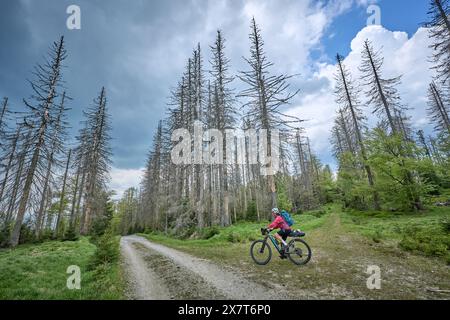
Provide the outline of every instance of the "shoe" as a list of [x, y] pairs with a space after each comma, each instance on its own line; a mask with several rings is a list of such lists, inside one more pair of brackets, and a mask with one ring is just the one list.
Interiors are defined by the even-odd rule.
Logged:
[[283, 254], [278, 257], [281, 257], [279, 258], [283, 260], [286, 259], [288, 258]]

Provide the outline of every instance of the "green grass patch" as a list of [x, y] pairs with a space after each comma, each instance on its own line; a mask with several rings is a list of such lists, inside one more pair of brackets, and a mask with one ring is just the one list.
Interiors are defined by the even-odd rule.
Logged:
[[441, 207], [435, 207], [422, 212], [399, 213], [389, 212], [380, 212], [374, 211], [370, 212], [350, 211], [342, 213], [342, 220], [347, 229], [355, 231], [371, 239], [375, 242], [390, 241], [397, 243], [400, 248], [404, 250], [429, 256], [443, 257], [450, 262], [450, 208]]
[[[0, 250], [0, 299], [20, 300], [31, 299], [45, 300], [96, 299], [122, 299], [123, 285], [121, 272], [117, 263], [102, 263], [90, 268], [97, 251], [97, 247], [86, 238], [82, 238], [73, 242], [63, 242], [55, 241], [32, 245], [24, 245], [14, 249]], [[73, 264], [81, 268], [81, 290], [69, 290], [66, 285], [68, 277], [67, 268]], [[116, 250], [119, 250], [118, 241]]]
[[[218, 227], [206, 228], [202, 230], [197, 230], [192, 233], [190, 238], [183, 239], [167, 236], [162, 233], [152, 232], [141, 235], [153, 241], [159, 242], [174, 247], [183, 249], [190, 248], [210, 248], [220, 246], [228, 246], [235, 244], [249, 243], [262, 237], [260, 229], [268, 226], [269, 221], [263, 221], [259, 222], [240, 222], [228, 227]], [[308, 232], [320, 227], [324, 221], [327, 214], [324, 209], [322, 214], [312, 213], [308, 212], [300, 215], [294, 215], [293, 218], [296, 222], [292, 228], [299, 229]]]

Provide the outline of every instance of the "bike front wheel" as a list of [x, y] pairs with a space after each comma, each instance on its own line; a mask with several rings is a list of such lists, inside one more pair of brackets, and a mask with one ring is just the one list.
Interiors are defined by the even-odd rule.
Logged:
[[312, 254], [311, 250], [309, 246], [304, 240], [300, 239], [293, 239], [293, 240], [289, 242], [286, 254], [293, 263], [297, 265], [306, 265], [310, 260], [312, 256]]
[[272, 252], [270, 247], [267, 243], [267, 242], [262, 240], [258, 240], [254, 242], [253, 242], [250, 249], [250, 253], [252, 258], [256, 264], [261, 265], [265, 265], [269, 263], [271, 259], [272, 255]]

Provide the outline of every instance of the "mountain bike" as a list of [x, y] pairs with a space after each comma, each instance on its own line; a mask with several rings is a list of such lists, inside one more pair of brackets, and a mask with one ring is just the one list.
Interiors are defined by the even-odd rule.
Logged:
[[257, 240], [252, 243], [250, 250], [251, 258], [259, 265], [267, 265], [270, 261], [272, 257], [272, 250], [269, 244], [269, 240], [282, 257], [287, 257], [295, 264], [300, 266], [305, 265], [310, 261], [312, 254], [310, 247], [301, 237], [305, 236], [304, 232], [297, 231], [293, 231], [290, 236], [293, 238], [284, 249], [281, 246], [273, 235], [271, 235], [269, 230], [262, 228], [261, 232], [264, 237], [264, 240]]

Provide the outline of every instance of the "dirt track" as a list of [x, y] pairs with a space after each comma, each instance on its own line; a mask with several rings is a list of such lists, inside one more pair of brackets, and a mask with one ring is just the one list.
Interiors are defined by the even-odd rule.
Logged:
[[229, 299], [244, 300], [273, 299], [274, 296], [279, 297], [289, 298], [282, 288], [275, 290], [255, 283], [246, 279], [240, 274], [226, 270], [209, 261], [194, 257], [186, 253], [157, 244], [151, 242], [141, 237], [135, 236], [122, 237], [121, 244], [122, 258], [129, 289], [127, 293], [128, 298], [141, 300], [162, 299]]

